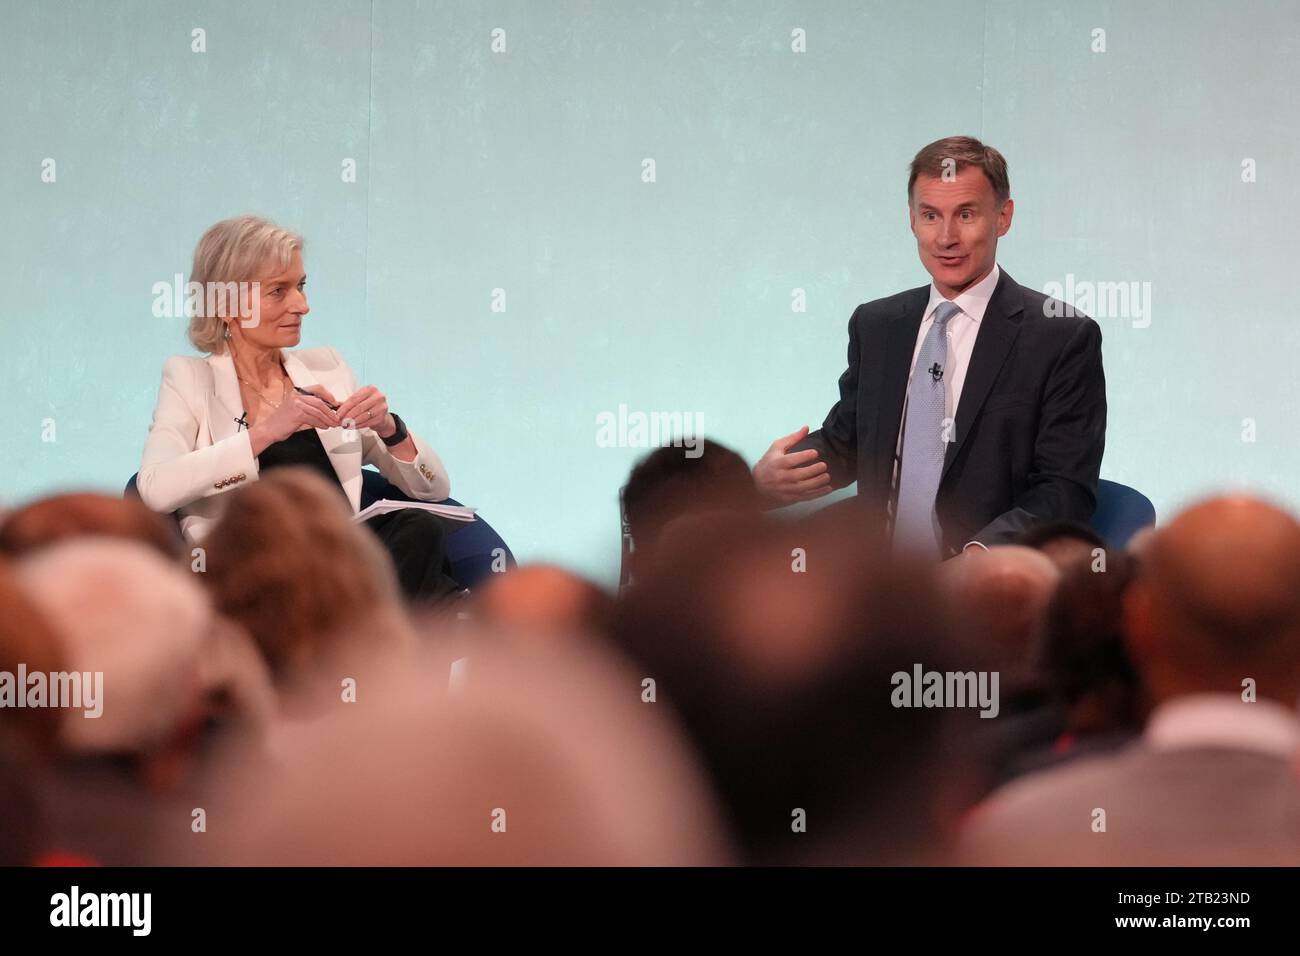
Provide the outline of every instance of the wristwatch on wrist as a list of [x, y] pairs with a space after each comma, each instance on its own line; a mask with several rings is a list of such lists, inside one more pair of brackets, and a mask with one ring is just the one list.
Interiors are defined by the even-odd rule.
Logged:
[[391, 447], [402, 443], [408, 436], [409, 432], [401, 418], [395, 413], [390, 413], [393, 417], [396, 429], [392, 435], [381, 439], [387, 446]]

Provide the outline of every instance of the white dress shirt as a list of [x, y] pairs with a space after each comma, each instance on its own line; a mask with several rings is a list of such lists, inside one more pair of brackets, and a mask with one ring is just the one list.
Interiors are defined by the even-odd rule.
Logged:
[[[995, 264], [987, 276], [951, 300], [946, 300], [932, 281], [930, 285], [930, 296], [915, 342], [908, 382], [908, 390], [923, 343], [933, 324], [938, 306], [945, 301], [951, 301], [962, 310], [948, 320], [945, 330], [947, 356], [943, 369], [943, 380], [945, 391], [945, 419], [955, 419], [962, 389], [981, 322], [1000, 277], [1000, 268]], [[890, 510], [892, 516], [898, 485], [907, 410], [906, 391], [895, 452]]]
[[[955, 417], [962, 389], [981, 322], [1000, 276], [1000, 270], [995, 263], [988, 276], [951, 300], [962, 310], [948, 321], [946, 329], [947, 353], [943, 378], [946, 396], [946, 417]], [[915, 343], [911, 366], [913, 372], [924, 340], [932, 325], [938, 307], [945, 299], [932, 281], [929, 300]]]

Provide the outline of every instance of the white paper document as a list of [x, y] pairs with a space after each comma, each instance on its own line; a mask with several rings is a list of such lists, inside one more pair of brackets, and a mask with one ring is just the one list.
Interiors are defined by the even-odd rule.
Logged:
[[371, 517], [405, 509], [415, 509], [427, 511], [455, 520], [469, 522], [474, 520], [476, 508], [467, 506], [449, 505], [432, 502], [404, 501], [385, 499], [380, 499], [359, 512], [355, 517], [355, 521], [363, 521]]

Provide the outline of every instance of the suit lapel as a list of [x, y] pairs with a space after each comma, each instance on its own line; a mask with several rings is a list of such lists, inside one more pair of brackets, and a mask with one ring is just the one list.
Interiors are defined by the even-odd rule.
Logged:
[[207, 360], [213, 380], [214, 403], [209, 416], [209, 429], [214, 443], [234, 434], [241, 429], [240, 420], [245, 415], [238, 381], [229, 352], [207, 356]]
[[878, 466], [877, 485], [888, 496], [891, 487], [893, 467], [912, 358], [919, 329], [929, 297], [929, 286], [912, 290], [905, 298], [899, 312], [888, 324], [884, 361], [884, 371], [879, 399], [874, 460]]
[[941, 483], [958, 455], [1018, 334], [1023, 312], [1023, 298], [1017, 283], [1003, 270], [981, 322], [963, 386], [956, 416], [954, 440], [947, 446], [941, 479]]
[[[362, 483], [361, 466], [361, 440], [359, 430], [339, 428], [321, 429], [316, 431], [355, 512], [359, 510]], [[309, 388], [314, 385], [323, 384], [333, 394], [327, 383], [321, 383], [293, 351], [281, 351], [285, 369], [295, 386]], [[343, 396], [335, 394], [335, 398], [341, 400]]]

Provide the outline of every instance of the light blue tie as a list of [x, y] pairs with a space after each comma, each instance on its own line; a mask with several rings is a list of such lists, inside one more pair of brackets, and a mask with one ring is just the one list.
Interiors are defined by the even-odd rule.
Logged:
[[947, 344], [946, 331], [948, 321], [962, 310], [955, 303], [945, 300], [937, 306], [933, 323], [923, 342], [912, 374], [908, 392], [894, 535], [895, 546], [935, 553], [940, 551], [942, 538], [935, 512], [935, 501], [949, 436], [945, 433]]

